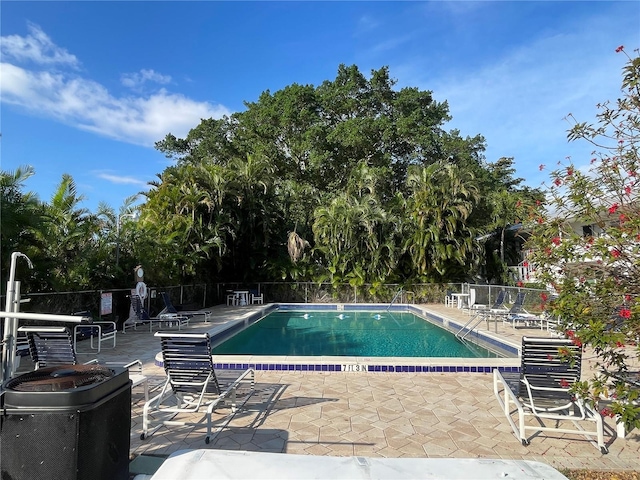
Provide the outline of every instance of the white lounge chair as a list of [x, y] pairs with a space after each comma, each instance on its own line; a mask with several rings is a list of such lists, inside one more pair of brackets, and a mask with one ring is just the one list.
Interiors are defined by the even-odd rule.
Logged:
[[[231, 406], [231, 411], [223, 425], [219, 428], [216, 434], [232, 419], [238, 409], [249, 399], [255, 388], [255, 370], [250, 368], [245, 370], [226, 386], [220, 384], [213, 367], [210, 339], [208, 333], [179, 333], [157, 332], [154, 334], [161, 339], [163, 363], [167, 378], [161, 392], [146, 403], [143, 410], [143, 431], [140, 437], [143, 440], [149, 437], [162, 426], [179, 425], [199, 425], [206, 420], [207, 432], [204, 443], [209, 443], [214, 436], [212, 432], [212, 416], [213, 410], [226, 405]], [[173, 420], [178, 414], [198, 412], [202, 409], [206, 410], [204, 417], [195, 422]], [[240, 405], [237, 404], [236, 394], [239, 386], [248, 384], [248, 392]]]
[[[576, 346], [572, 341], [565, 339], [522, 337], [521, 367], [519, 377], [508, 381], [508, 375], [504, 375], [497, 369], [493, 370], [494, 393], [516, 437], [526, 446], [531, 442], [528, 433], [549, 432], [579, 434], [584, 436], [604, 454], [609, 453], [604, 441], [602, 416], [586, 404], [584, 400], [570, 390], [571, 385], [579, 380], [581, 367], [581, 347]], [[572, 354], [572, 362], [566, 361], [559, 353], [559, 349], [564, 349]], [[590, 430], [584, 427], [583, 423], [594, 423], [596, 427]], [[573, 428], [563, 427], [568, 422], [573, 424]], [[528, 418], [532, 418], [536, 421], [527, 423]]]

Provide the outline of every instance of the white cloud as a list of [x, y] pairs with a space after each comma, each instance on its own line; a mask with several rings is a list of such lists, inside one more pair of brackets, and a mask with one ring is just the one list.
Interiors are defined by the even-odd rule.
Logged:
[[146, 189], [150, 188], [147, 182], [138, 179], [130, 176], [125, 176], [115, 175], [102, 172], [104, 173], [97, 173], [97, 177], [115, 184], [132, 185], [136, 185]]
[[607, 26], [609, 22], [617, 23], [615, 18], [597, 18], [558, 32], [542, 36], [527, 44], [516, 45], [500, 57], [488, 58], [481, 68], [471, 70], [464, 65], [451, 69], [447, 75], [436, 78], [420, 78], [418, 69], [408, 62], [401, 66], [402, 78], [421, 88], [432, 90], [437, 101], [447, 100], [453, 120], [445, 128], [459, 128], [463, 136], [481, 134], [488, 140], [487, 160], [493, 162], [502, 156], [515, 156], [517, 175], [525, 177], [529, 185], [536, 186], [547, 175], [537, 169], [539, 164], [554, 165], [569, 155], [577, 167], [590, 161], [592, 146], [580, 141], [568, 143], [566, 135], [571, 125], [562, 119], [570, 112], [581, 121], [595, 122], [596, 103], [620, 97], [621, 69], [627, 58], [614, 52], [619, 42], [632, 44], [634, 35], [618, 21], [619, 30], [615, 36]]
[[39, 26], [32, 24], [28, 24], [29, 33], [25, 38], [18, 35], [12, 35], [0, 37], [0, 50], [4, 62], [5, 57], [19, 61], [31, 61], [43, 65], [50, 65], [59, 64], [73, 67], [77, 67], [79, 63], [78, 59], [73, 55], [67, 52], [67, 50], [56, 45], [52, 42], [48, 35], [41, 30]]
[[[2, 77], [0, 96], [2, 102], [18, 106], [32, 114], [52, 118], [80, 129], [125, 142], [150, 147], [170, 133], [182, 138], [204, 118], [220, 118], [231, 113], [226, 107], [190, 99], [181, 94], [172, 93], [164, 89], [146, 95], [116, 97], [102, 85], [92, 80], [67, 72], [29, 69], [4, 61], [0, 66]], [[6, 38], [10, 38], [12, 59], [58, 58], [61, 63], [77, 64], [75, 57], [56, 47], [39, 28], [30, 26], [31, 35], [25, 38], [16, 36], [2, 37], [3, 47]], [[168, 83], [171, 78], [151, 70], [143, 70], [127, 79], [134, 85], [149, 81]], [[39, 54], [32, 48], [30, 53], [20, 54], [20, 45], [30, 46], [35, 44], [43, 46]], [[50, 57], [44, 57], [44, 51], [52, 52]]]
[[171, 82], [171, 76], [161, 74], [152, 70], [143, 69], [138, 72], [121, 75], [121, 82], [124, 86], [135, 89], [140, 87], [147, 82], [152, 82], [162, 84], [167, 84]]

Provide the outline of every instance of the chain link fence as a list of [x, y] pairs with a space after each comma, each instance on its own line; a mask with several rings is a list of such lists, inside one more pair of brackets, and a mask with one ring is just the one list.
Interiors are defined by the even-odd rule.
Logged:
[[[443, 303], [447, 292], [469, 294], [471, 289], [475, 289], [475, 303], [491, 306], [501, 289], [507, 292], [505, 304], [513, 303], [517, 292], [526, 291], [525, 308], [533, 313], [540, 312], [547, 292], [543, 290], [508, 286], [459, 283], [441, 284], [366, 284], [358, 286], [308, 282], [263, 282], [254, 284], [224, 283], [164, 286], [148, 286], [145, 305], [152, 317], [166, 308], [160, 292], [166, 292], [174, 305], [179, 309], [195, 310], [226, 303], [227, 294], [237, 290], [247, 290], [254, 294], [263, 294], [265, 303], [277, 302], [282, 303], [405, 303], [424, 304]], [[130, 296], [136, 289], [93, 290], [68, 292], [22, 293], [23, 304], [19, 310], [40, 313], [68, 314], [88, 311], [96, 319], [117, 321], [119, 326], [130, 316]], [[110, 312], [104, 312], [105, 301], [110, 307]]]

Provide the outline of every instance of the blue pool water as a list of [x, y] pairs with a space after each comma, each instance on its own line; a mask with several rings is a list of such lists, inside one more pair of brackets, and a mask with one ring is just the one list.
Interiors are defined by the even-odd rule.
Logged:
[[214, 354], [223, 355], [313, 356], [405, 357], [495, 358], [499, 355], [476, 345], [461, 342], [451, 333], [411, 313], [406, 312], [336, 311], [296, 311], [287, 310], [273, 312], [212, 349]]

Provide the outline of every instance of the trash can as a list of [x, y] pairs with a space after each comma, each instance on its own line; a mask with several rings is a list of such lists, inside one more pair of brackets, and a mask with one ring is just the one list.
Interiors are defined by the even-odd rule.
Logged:
[[97, 365], [67, 365], [44, 368], [18, 376], [5, 382], [1, 398], [3, 403], [0, 418], [0, 478], [15, 480], [23, 479], [128, 480], [131, 418], [131, 386], [127, 369], [122, 367], [108, 367]]

